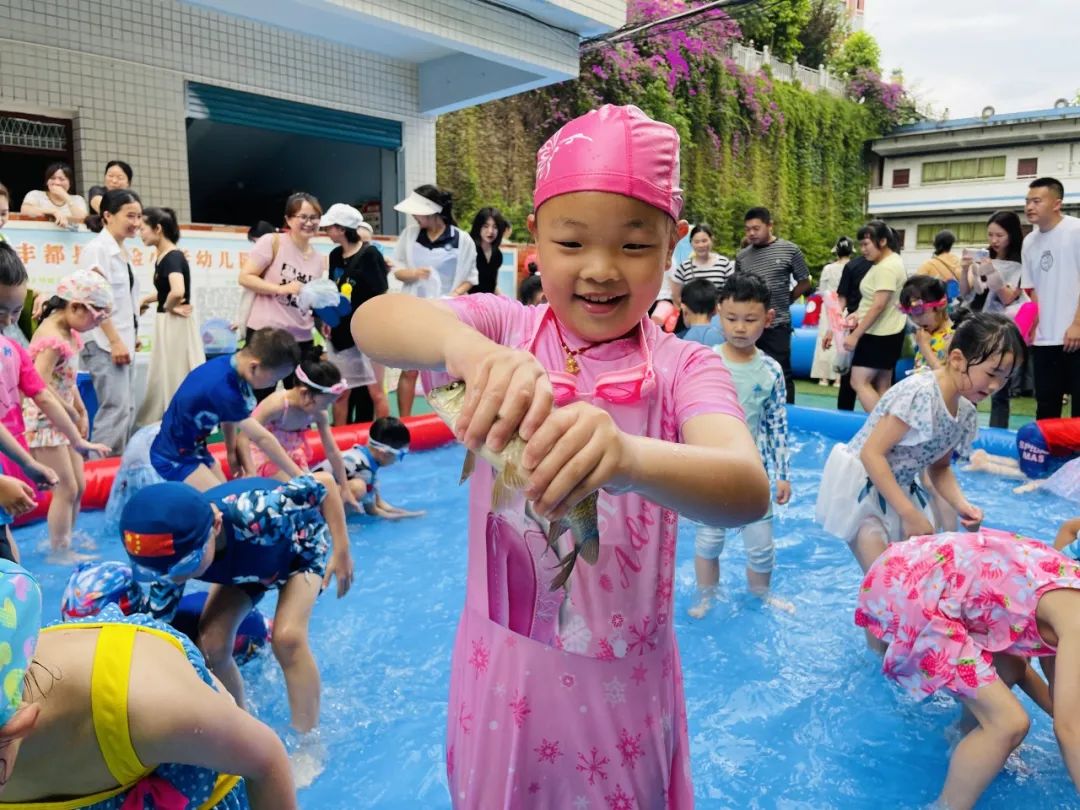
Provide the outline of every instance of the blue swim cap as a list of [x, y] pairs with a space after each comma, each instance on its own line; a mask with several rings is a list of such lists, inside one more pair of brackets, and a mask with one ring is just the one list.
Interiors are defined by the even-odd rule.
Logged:
[[3, 692], [3, 704], [0, 708], [0, 725], [7, 722], [21, 704], [23, 683], [26, 670], [32, 660], [41, 624], [41, 593], [39, 584], [31, 574], [15, 563], [5, 559], [0, 559], [0, 686]]
[[121, 514], [120, 527], [124, 545], [132, 562], [159, 575], [174, 577], [188, 576], [200, 566], [208, 536], [214, 521], [213, 511], [205, 496], [186, 483], [166, 482], [143, 488], [128, 501]]

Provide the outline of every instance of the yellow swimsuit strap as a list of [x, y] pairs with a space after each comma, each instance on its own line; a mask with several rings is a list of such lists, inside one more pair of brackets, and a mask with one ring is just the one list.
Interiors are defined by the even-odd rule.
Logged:
[[[80, 629], [100, 629], [93, 666], [91, 686], [92, 716], [97, 740], [108, 770], [121, 786], [86, 797], [56, 801], [37, 801], [21, 803], [0, 803], [0, 810], [78, 810], [121, 794], [153, 771], [140, 761], [131, 741], [127, 708], [131, 663], [135, 639], [138, 632], [150, 633], [170, 643], [187, 656], [181, 641], [169, 633], [156, 628], [120, 623], [81, 623], [48, 627], [41, 632]], [[199, 810], [211, 809], [239, 783], [239, 777], [222, 774], [218, 778], [210, 798]]]
[[118, 623], [80, 623], [55, 625], [41, 631], [46, 633], [64, 630], [99, 630], [92, 671], [91, 690], [92, 719], [99, 747], [109, 771], [120, 787], [82, 798], [57, 801], [38, 801], [22, 803], [0, 803], [0, 810], [70, 810], [85, 807], [123, 793], [153, 770], [141, 762], [132, 744], [128, 719], [128, 688], [136, 632], [150, 633], [170, 643], [183, 653], [183, 644], [169, 633], [155, 628]]

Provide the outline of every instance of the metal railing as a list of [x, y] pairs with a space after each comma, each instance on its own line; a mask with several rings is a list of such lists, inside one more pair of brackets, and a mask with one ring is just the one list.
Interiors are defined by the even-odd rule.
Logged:
[[729, 57], [746, 72], [753, 73], [768, 67], [773, 77], [782, 81], [796, 81], [808, 89], [813, 90], [823, 89], [835, 95], [842, 95], [846, 89], [844, 80], [831, 74], [823, 64], [816, 69], [795, 63], [787, 63], [775, 58], [766, 45], [762, 50], [754, 49], [752, 41], [748, 46], [733, 42], [729, 47]]

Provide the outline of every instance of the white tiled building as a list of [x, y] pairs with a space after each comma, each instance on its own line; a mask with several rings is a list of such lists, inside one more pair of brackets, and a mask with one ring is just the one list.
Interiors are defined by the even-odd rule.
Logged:
[[959, 245], [985, 245], [987, 218], [997, 210], [1013, 210], [1023, 218], [1023, 203], [1029, 182], [1039, 176], [1054, 176], [1066, 186], [1065, 209], [1074, 214], [1080, 206], [1080, 107], [1060, 107], [1052, 109], [941, 122], [928, 121], [899, 128], [872, 143], [876, 164], [868, 202], [869, 215], [883, 219], [904, 235], [904, 263], [912, 269], [932, 254], [932, 238], [938, 230], [947, 227], [957, 235]]
[[385, 212], [402, 190], [435, 179], [435, 115], [578, 75], [578, 39], [616, 28], [625, 21], [626, 0], [206, 0], [200, 4], [170, 0], [0, 0], [0, 180], [12, 188], [16, 210], [29, 183], [38, 188], [46, 161], [65, 158], [75, 164], [78, 191], [100, 182], [107, 159], [121, 158], [135, 167], [135, 187], [150, 204], [172, 205], [185, 221], [203, 211], [228, 211], [229, 199], [262, 195], [269, 199], [302, 185], [301, 177], [320, 176], [325, 202], [368, 198]]

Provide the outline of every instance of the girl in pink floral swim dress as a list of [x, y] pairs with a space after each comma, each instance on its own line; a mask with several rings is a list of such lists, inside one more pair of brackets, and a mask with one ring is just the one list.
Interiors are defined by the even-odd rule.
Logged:
[[[99, 274], [87, 271], [78, 271], [61, 280], [53, 297], [45, 304], [38, 327], [29, 346], [29, 352], [37, 372], [47, 384], [83, 437], [89, 433], [88, 415], [76, 384], [78, 357], [83, 345], [80, 333], [93, 329], [111, 313], [113, 297], [107, 281]], [[59, 482], [54, 489], [48, 513], [49, 563], [66, 564], [92, 559], [92, 555], [77, 553], [72, 548], [72, 537], [84, 490], [83, 457], [71, 447], [71, 442], [32, 399], [24, 398], [22, 407], [28, 445], [33, 458], [57, 472]]]
[[[493, 503], [493, 470], [479, 461], [471, 483], [466, 601], [451, 664], [446, 757], [450, 796], [455, 808], [635, 808], [646, 810], [693, 807], [685, 702], [672, 620], [677, 515], [728, 528], [761, 518], [768, 507], [769, 484], [724, 365], [713, 351], [665, 333], [647, 318], [678, 240], [689, 228], [680, 218], [679, 139], [672, 127], [649, 119], [635, 107], [604, 106], [568, 123], [540, 149], [530, 228], [538, 246], [548, 304], [529, 308], [509, 298], [482, 294], [435, 302], [404, 296], [380, 296], [364, 304], [352, 328], [360, 349], [382, 363], [441, 372], [424, 379], [427, 391], [448, 377], [464, 380], [467, 395], [455, 435], [470, 448], [500, 452], [515, 432], [527, 442], [520, 460], [524, 489]], [[598, 489], [599, 558], [593, 566], [579, 560], [564, 588], [550, 590], [557, 569], [542, 528]], [[424, 323], [424, 330], [400, 329], [401, 323]], [[558, 541], [569, 551], [570, 534]]]
[[1073, 782], [1080, 788], [1080, 736], [1076, 724], [1080, 713], [1080, 562], [1039, 542], [985, 528], [977, 533], [952, 533], [919, 537], [889, 547], [868, 570], [859, 597], [854, 622], [887, 644], [882, 672], [919, 699], [943, 690], [955, 695], [972, 714], [977, 724], [955, 747], [938, 805], [957, 810], [972, 807], [1027, 733], [1029, 717], [1009, 687], [1028, 670], [1024, 660], [1039, 656], [1050, 683], [1055, 730], [1065, 763]]
[[[310, 471], [312, 457], [305, 434], [314, 424], [320, 435], [333, 477], [324, 473], [314, 474], [326, 486], [338, 486], [345, 504], [359, 511], [359, 506], [349, 487], [344, 460], [330, 430], [328, 411], [338, 396], [347, 389], [348, 383], [344, 381], [338, 368], [331, 361], [305, 358], [295, 371], [297, 387], [276, 391], [265, 398], [253, 411], [252, 416], [271, 432], [297, 466], [304, 472]], [[250, 458], [250, 464], [245, 464], [247, 474], [286, 481], [291, 478], [241, 433], [238, 437], [238, 447], [242, 460]]]

